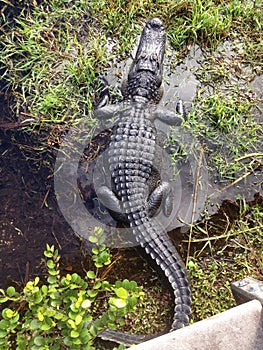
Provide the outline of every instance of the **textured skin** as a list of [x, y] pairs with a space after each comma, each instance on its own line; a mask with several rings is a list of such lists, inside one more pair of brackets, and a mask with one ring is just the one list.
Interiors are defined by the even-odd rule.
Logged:
[[[156, 157], [157, 140], [157, 134], [154, 124], [154, 119], [159, 118], [172, 124], [173, 117], [176, 125], [179, 117], [163, 113], [159, 115], [156, 107], [162, 95], [161, 83], [162, 79], [162, 68], [165, 40], [165, 32], [162, 22], [156, 18], [147, 23], [142, 35], [137, 54], [130, 70], [128, 80], [123, 83], [122, 92], [125, 103], [125, 108], [114, 111], [117, 118], [115, 129], [110, 142], [108, 164], [111, 177], [111, 188], [104, 186], [97, 192], [98, 196], [104, 203], [108, 203], [109, 209], [117, 211], [125, 216], [137, 241], [164, 272], [174, 292], [175, 309], [171, 331], [180, 328], [188, 324], [191, 311], [191, 294], [187, 272], [180, 256], [161, 224], [151, 218], [159, 208], [166, 198], [163, 184], [156, 188], [153, 194], [149, 193], [149, 182], [153, 173], [154, 161]], [[105, 107], [97, 112], [98, 117], [107, 118], [113, 114]]]
[[155, 222], [153, 226], [146, 210], [147, 199], [144, 195], [147, 189], [147, 181], [151, 174], [155, 152], [155, 147], [156, 131], [150, 119], [146, 109], [134, 105], [132, 116], [132, 121], [130, 115], [125, 115], [120, 119], [115, 133], [112, 137], [109, 147], [109, 166], [117, 197], [120, 199], [123, 211], [127, 216], [134, 235], [137, 241], [156, 262], [164, 272], [170, 283], [174, 291], [175, 299], [175, 305], [174, 321], [172, 325], [172, 329], [178, 329], [189, 323], [189, 318], [191, 301], [189, 283], [186, 271], [181, 259], [169, 237], [162, 227]]

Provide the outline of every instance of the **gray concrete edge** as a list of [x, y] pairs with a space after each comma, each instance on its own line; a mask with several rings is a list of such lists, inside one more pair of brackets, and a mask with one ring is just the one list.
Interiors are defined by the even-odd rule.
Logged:
[[263, 313], [261, 304], [258, 300], [254, 300], [238, 306], [219, 314], [186, 327], [153, 339], [132, 347], [133, 350], [220, 350], [231, 350], [235, 349], [242, 350], [263, 350]]

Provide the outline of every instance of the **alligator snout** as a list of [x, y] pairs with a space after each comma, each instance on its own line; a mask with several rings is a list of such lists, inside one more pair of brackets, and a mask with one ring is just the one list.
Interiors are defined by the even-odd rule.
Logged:
[[[162, 74], [164, 54], [166, 38], [166, 34], [163, 22], [157, 18], [153, 18], [147, 22], [142, 32], [139, 45], [136, 54], [135, 58], [132, 64], [128, 75], [128, 79], [122, 86], [122, 92], [125, 99], [132, 101], [140, 101], [142, 98], [144, 102], [154, 103], [158, 103], [162, 95], [162, 91], [161, 87], [162, 81]], [[147, 85], [145, 82], [146, 79]]]
[[163, 30], [165, 29], [164, 26], [163, 22], [158, 18], [155, 18], [151, 19], [151, 20], [147, 22], [146, 27], [151, 28], [154, 30], [158, 30], [163, 29]]

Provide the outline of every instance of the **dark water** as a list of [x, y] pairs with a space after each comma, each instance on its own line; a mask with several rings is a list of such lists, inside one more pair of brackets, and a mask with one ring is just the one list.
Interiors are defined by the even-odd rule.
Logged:
[[16, 128], [10, 129], [13, 122], [8, 113], [7, 104], [2, 94], [0, 104], [0, 118], [2, 126], [0, 132], [0, 196], [1, 200], [0, 211], [0, 287], [5, 287], [9, 284], [23, 283], [30, 278], [40, 273], [42, 269], [40, 262], [47, 243], [56, 245], [61, 250], [61, 254], [73, 258], [79, 255], [79, 244], [70, 227], [59, 212], [54, 196], [52, 186], [52, 172], [45, 167], [45, 161], [52, 162], [52, 158], [48, 153], [39, 151], [36, 141], [32, 140], [32, 136], [16, 131]]
[[[157, 122], [157, 130], [171, 138], [184, 147], [187, 154], [185, 165], [178, 164], [174, 172], [180, 171], [178, 183], [174, 185], [175, 196], [177, 202], [172, 222], [167, 228], [171, 230], [191, 223], [199, 218], [205, 206], [209, 214], [213, 214], [217, 212], [219, 206], [226, 200], [236, 201], [237, 196], [246, 198], [248, 201], [252, 201], [257, 193], [263, 193], [263, 184], [262, 161], [255, 166], [253, 171], [234, 175], [231, 181], [220, 178], [216, 172], [212, 172], [208, 169], [209, 157], [213, 156], [212, 152], [216, 149], [216, 145], [212, 145], [210, 150], [210, 155], [202, 152], [202, 142], [211, 146], [211, 141], [204, 138], [201, 142], [191, 131], [183, 131], [178, 127], [171, 131], [164, 123]], [[174, 64], [173, 50], [168, 47], [164, 67], [164, 95], [159, 106], [168, 110], [175, 111], [177, 100], [182, 99], [187, 113], [194, 107], [194, 99], [198, 90], [202, 87], [194, 74], [198, 69], [202, 69], [202, 62], [205, 58], [204, 54], [198, 46], [193, 46], [183, 61], [179, 64]], [[255, 114], [255, 119], [258, 123], [262, 123], [262, 98], [263, 76], [257, 76], [253, 79], [249, 77], [244, 73], [242, 80], [242, 85], [249, 81], [248, 85], [258, 102], [257, 106], [254, 110]], [[108, 73], [105, 73], [108, 81], [111, 86], [120, 87], [123, 78], [127, 75], [132, 59], [130, 58], [124, 61], [113, 64]], [[234, 56], [232, 45], [225, 41], [221, 49], [228, 58]], [[192, 216], [193, 206], [193, 194], [197, 175], [199, 176], [196, 196], [195, 211], [194, 217]], [[229, 154], [228, 149], [224, 148], [222, 154], [226, 160], [232, 161], [233, 155]], [[257, 151], [253, 150], [248, 150], [246, 154], [258, 152], [262, 154], [263, 150], [263, 146], [259, 142], [257, 146]], [[131, 56], [133, 57], [135, 53], [134, 51]], [[248, 158], [247, 163], [251, 160]]]

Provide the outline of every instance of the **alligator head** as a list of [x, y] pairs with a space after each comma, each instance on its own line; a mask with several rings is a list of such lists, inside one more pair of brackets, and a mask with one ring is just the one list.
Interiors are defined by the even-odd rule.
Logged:
[[162, 21], [157, 18], [153, 18], [146, 24], [141, 35], [140, 42], [134, 59], [128, 74], [128, 79], [122, 83], [122, 92], [124, 99], [136, 102], [150, 103], [157, 104], [160, 100], [163, 94], [162, 83], [163, 62], [166, 37], [165, 29]]

